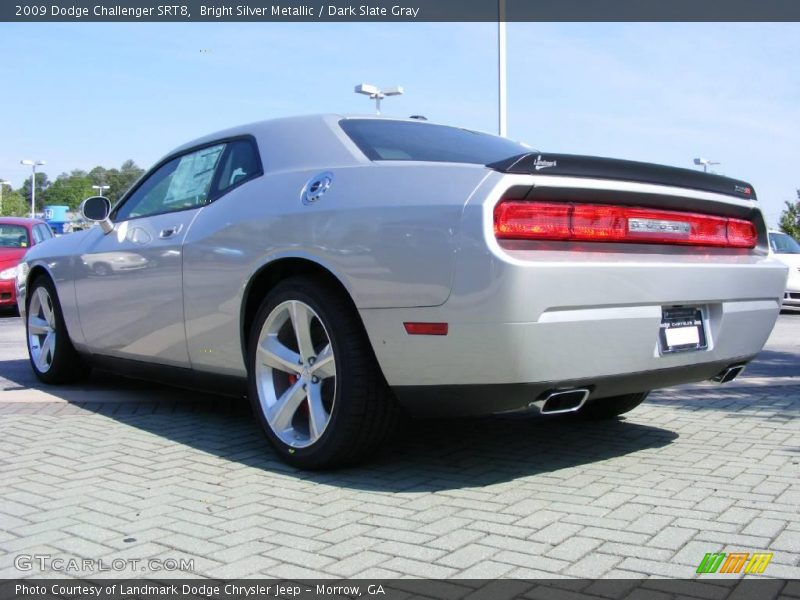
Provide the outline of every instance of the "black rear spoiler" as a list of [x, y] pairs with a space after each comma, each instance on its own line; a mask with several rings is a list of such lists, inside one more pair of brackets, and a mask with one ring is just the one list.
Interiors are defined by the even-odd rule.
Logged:
[[531, 152], [488, 164], [487, 167], [503, 173], [580, 177], [629, 181], [687, 188], [723, 194], [749, 200], [756, 200], [756, 194], [752, 185], [746, 182], [718, 175], [693, 170], [640, 162], [591, 156]]

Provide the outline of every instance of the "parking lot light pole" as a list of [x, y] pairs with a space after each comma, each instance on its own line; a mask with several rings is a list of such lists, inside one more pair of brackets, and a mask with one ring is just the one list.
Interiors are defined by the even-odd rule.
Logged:
[[693, 162], [698, 166], [703, 166], [704, 172], [708, 172], [708, 167], [716, 165], [720, 165], [721, 163], [717, 161], [713, 161], [705, 158], [695, 158]]
[[21, 164], [30, 166], [32, 167], [31, 190], [31, 219], [35, 218], [35, 198], [36, 182], [35, 178], [37, 166], [45, 165], [47, 163], [45, 161], [37, 160], [24, 159], [20, 161]]
[[0, 216], [2, 215], [3, 211], [2, 197], [3, 191], [3, 186], [6, 185], [11, 185], [11, 182], [6, 180], [0, 180]]
[[103, 196], [104, 194], [103, 195], [104, 190], [110, 189], [110, 185], [99, 184], [101, 185], [92, 185], [92, 189], [98, 190], [98, 195]]
[[504, 138], [507, 134], [507, 79], [506, 56], [506, 0], [498, 0], [498, 135]]
[[381, 100], [390, 96], [398, 96], [403, 94], [404, 90], [402, 86], [395, 86], [381, 89], [374, 85], [362, 83], [356, 86], [354, 91], [359, 94], [367, 95], [376, 102], [376, 115], [381, 115]]

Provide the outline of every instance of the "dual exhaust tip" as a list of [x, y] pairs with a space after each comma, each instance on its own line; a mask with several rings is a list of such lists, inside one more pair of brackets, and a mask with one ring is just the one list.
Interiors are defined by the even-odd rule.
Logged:
[[590, 390], [586, 388], [575, 388], [577, 389], [559, 390], [549, 392], [539, 399], [529, 404], [529, 408], [538, 410], [539, 414], [558, 414], [574, 412], [580, 409], [586, 402], [590, 394]]
[[[529, 408], [537, 410], [541, 414], [560, 414], [578, 411], [588, 400], [591, 390], [587, 388], [574, 388], [576, 389], [558, 390], [549, 392], [539, 399], [529, 404]], [[738, 364], [727, 367], [710, 379], [713, 381], [722, 384], [728, 383], [734, 380], [744, 371], [746, 364]]]
[[732, 381], [738, 377], [744, 370], [746, 366], [744, 363], [727, 367], [710, 379], [713, 381], [720, 384], [724, 384]]

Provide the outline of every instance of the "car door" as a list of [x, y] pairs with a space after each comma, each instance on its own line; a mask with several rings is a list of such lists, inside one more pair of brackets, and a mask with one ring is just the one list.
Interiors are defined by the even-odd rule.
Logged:
[[111, 213], [114, 230], [105, 235], [99, 226], [92, 229], [80, 251], [81, 275], [74, 283], [82, 330], [89, 348], [93, 353], [188, 368], [189, 362], [184, 325], [182, 278], [182, 243], [193, 220], [209, 200], [209, 191], [225, 144], [218, 143], [184, 153], [162, 163], [137, 185]]

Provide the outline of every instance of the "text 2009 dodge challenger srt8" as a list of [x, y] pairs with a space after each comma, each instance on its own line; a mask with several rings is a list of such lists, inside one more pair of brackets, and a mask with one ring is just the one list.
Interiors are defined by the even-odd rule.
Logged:
[[[788, 271], [768, 256], [767, 230], [750, 184], [716, 175], [635, 162], [543, 153], [504, 138], [420, 121], [327, 115], [274, 120], [236, 128], [197, 140], [168, 155], [137, 182], [112, 210], [104, 198], [87, 199], [82, 210], [100, 225], [30, 249], [18, 273], [19, 306], [26, 320], [31, 365], [42, 382], [61, 383], [84, 375], [94, 365], [141, 377], [166, 378], [196, 387], [222, 383], [246, 391], [268, 438], [285, 461], [308, 468], [347, 464], [369, 455], [386, 435], [400, 405], [416, 413], [473, 414], [523, 411], [609, 417], [631, 410], [654, 388], [712, 378], [730, 380], [763, 346], [776, 320]], [[93, 270], [98, 255], [131, 268]]]

